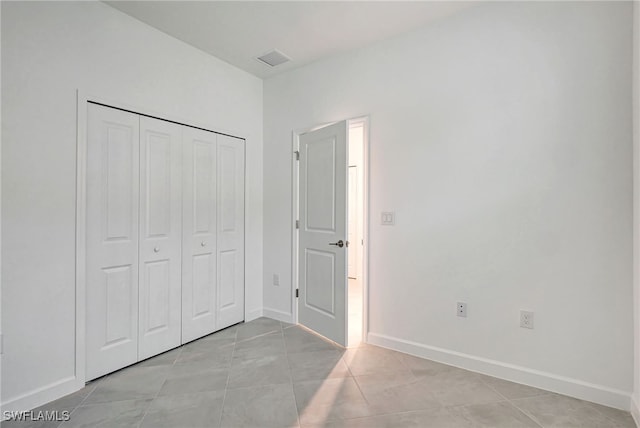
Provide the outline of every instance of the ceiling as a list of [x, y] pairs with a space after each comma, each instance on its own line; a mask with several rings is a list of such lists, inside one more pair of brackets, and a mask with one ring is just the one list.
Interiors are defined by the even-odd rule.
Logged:
[[[456, 1], [241, 1], [105, 1], [111, 6], [137, 19], [254, 75], [263, 79], [305, 65], [323, 58], [351, 50], [416, 29], [430, 22], [471, 6], [472, 2]], [[272, 68], [255, 58], [272, 50], [277, 49], [290, 57], [292, 61]]]

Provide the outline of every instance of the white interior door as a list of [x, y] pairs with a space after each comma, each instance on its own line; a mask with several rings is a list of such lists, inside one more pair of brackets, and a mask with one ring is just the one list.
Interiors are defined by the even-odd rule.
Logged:
[[216, 170], [217, 166], [216, 157], [217, 152], [216, 143], [217, 134], [211, 132], [185, 127], [183, 131], [183, 255], [182, 338], [183, 343], [199, 338], [216, 330], [217, 258], [216, 243], [217, 217]]
[[182, 155], [182, 126], [165, 121], [142, 116], [140, 120], [140, 237], [139, 300], [139, 359], [141, 360], [175, 347], [181, 345], [181, 288], [182, 182], [181, 177]]
[[348, 240], [350, 244], [348, 248], [348, 277], [358, 280], [358, 249], [360, 245], [358, 237], [358, 210], [356, 209], [358, 206], [358, 194], [359, 190], [358, 181], [358, 166], [349, 166], [348, 184], [348, 196]]
[[138, 355], [138, 256], [139, 146], [139, 119], [137, 115], [88, 103], [87, 165], [86, 282], [86, 369], [87, 381], [136, 362]]
[[347, 123], [344, 121], [304, 134], [300, 136], [300, 160], [299, 211], [300, 219], [298, 264], [299, 262], [299, 290], [298, 317], [301, 324], [346, 347], [347, 327], [346, 305], [347, 295], [347, 199]]
[[217, 329], [224, 328], [244, 320], [244, 177], [245, 153], [244, 140], [223, 135], [217, 135], [217, 264], [218, 268], [217, 277]]

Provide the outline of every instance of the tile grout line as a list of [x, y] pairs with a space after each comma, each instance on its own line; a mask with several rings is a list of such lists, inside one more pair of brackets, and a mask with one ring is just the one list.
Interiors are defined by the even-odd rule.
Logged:
[[[481, 405], [502, 403], [506, 403], [512, 406], [520, 413], [530, 420], [536, 425], [543, 428], [539, 423], [512, 403], [506, 396], [498, 391], [493, 387], [481, 379], [478, 380], [492, 391], [494, 391], [502, 399], [498, 401], [485, 403], [475, 403]], [[397, 412], [389, 411], [391, 412], [384, 412], [374, 415], [368, 416], [371, 417], [397, 415], [429, 410], [430, 409], [416, 409]], [[419, 382], [419, 378], [413, 371], [409, 365], [401, 358], [396, 358], [405, 369], [415, 378], [410, 384], [413, 383]], [[449, 406], [440, 403], [439, 407], [435, 407], [432, 409], [442, 409], [449, 412], [449, 409], [456, 408], [467, 408], [476, 404], [464, 404]], [[357, 376], [353, 376], [365, 400], [369, 403], [361, 389], [358, 381]], [[365, 418], [366, 417], [348, 418], [343, 419], [352, 419]]]
[[[155, 395], [150, 401], [147, 406], [142, 417], [138, 423], [136, 427], [142, 427], [143, 422], [147, 415], [150, 408], [153, 403], [158, 397], [162, 389], [166, 383], [168, 379], [168, 375], [170, 368], [166, 375], [167, 376], [158, 390]], [[170, 366], [172, 369], [176, 363], [183, 351], [185, 345], [182, 345], [179, 347], [180, 351]]]
[[344, 358], [344, 356], [347, 352], [348, 350], [346, 347], [343, 355], [340, 359], [342, 360], [355, 383], [361, 395], [367, 406], [369, 408], [370, 404], [362, 390], [362, 389], [358, 382], [356, 377], [353, 373], [350, 366]]
[[237, 339], [239, 328], [236, 328], [234, 340], [234, 348], [232, 352], [228, 368], [227, 375], [227, 379], [225, 385], [223, 396], [218, 423], [218, 427], [222, 427], [222, 421], [226, 399], [231, 370], [236, 349], [237, 343], [238, 343]]
[[[446, 409], [462, 407], [467, 407], [475, 405], [483, 405], [495, 403], [507, 403], [514, 407], [515, 409], [541, 428], [545, 428], [534, 417], [521, 409], [506, 396], [499, 391], [492, 385], [484, 380], [480, 376], [479, 380], [482, 384], [494, 392], [503, 399], [496, 402], [469, 404], [456, 405], [450, 406], [442, 405], [442, 408]], [[399, 359], [412, 374], [417, 377], [411, 368], [401, 359]], [[477, 373], [468, 370], [462, 369], [471, 373]]]
[[[354, 375], [352, 371], [350, 366], [344, 360], [344, 362], [347, 367], [359, 390], [367, 405], [369, 405], [369, 402], [366, 397], [362, 390], [361, 386], [359, 384], [357, 377], [369, 376], [373, 375], [371, 374], [360, 375], [358, 376]], [[415, 383], [419, 381], [418, 377], [415, 374], [402, 359], [398, 358], [394, 357], [415, 379], [410, 383]], [[351, 349], [357, 349], [361, 347], [359, 346]], [[372, 346], [376, 345], [369, 345]]]
[[[530, 419], [531, 420], [537, 425], [541, 428], [545, 428], [543, 424], [532, 414], [530, 414], [524, 410], [522, 409], [515, 403], [510, 399], [507, 398], [507, 401], [515, 408]], [[530, 398], [535, 398], [533, 397], [527, 397]], [[497, 390], [496, 392], [500, 394]]]
[[[71, 416], [78, 408], [82, 406], [82, 405], [92, 393], [96, 390], [97, 386], [97, 383], [93, 388], [77, 405], [73, 407], [69, 414], [69, 420], [71, 420]], [[57, 428], [63, 428], [63, 426], [69, 421], [61, 421], [57, 426]], [[86, 389], [86, 385], [85, 383], [85, 387]]]
[[[139, 398], [107, 401], [84, 405], [86, 401], [97, 389], [100, 383], [111, 377], [115, 373], [119, 372], [121, 370], [117, 370], [117, 371], [110, 373], [99, 378], [100, 380], [95, 385], [91, 391], [82, 399], [80, 403], [73, 408], [69, 415], [70, 417], [81, 407], [90, 407], [104, 405], [126, 401], [135, 401], [142, 400]], [[62, 421], [56, 428], [63, 428], [68, 421]], [[135, 363], [130, 366], [126, 367], [127, 368], [135, 366], [140, 363]], [[181, 346], [175, 349], [181, 348], [182, 344]], [[175, 362], [171, 365], [175, 364]], [[145, 413], [146, 416], [146, 410]]]
[[[493, 386], [489, 383], [483, 380], [482, 376], [479, 381], [484, 385], [504, 399], [503, 401], [499, 401], [498, 403], [502, 402], [506, 402], [509, 404], [526, 417], [541, 428], [544, 428], [540, 422], [531, 415], [527, 413], [520, 408], [514, 403], [504, 394], [499, 391]], [[483, 375], [484, 377], [488, 375]]]
[[[598, 404], [590, 402], [583, 400], [580, 401], [584, 401], [587, 405], [593, 409], [599, 414], [612, 423], [618, 426], [618, 422], [608, 415], [601, 411], [597, 408]], [[623, 410], [617, 409], [615, 410], [619, 410], [622, 412], [624, 412]], [[625, 412], [628, 413], [629, 413], [630, 416], [630, 412]]]
[[[558, 395], [579, 401], [596, 412], [598, 414], [615, 426], [619, 426], [618, 421], [601, 411], [597, 408], [598, 404], [576, 398], [575, 397], [565, 396], [559, 393]], [[525, 410], [521, 409], [513, 400], [522, 400], [536, 398], [550, 395], [555, 393], [548, 391], [543, 390], [545, 393], [529, 397], [523, 397], [515, 399], [507, 399], [511, 404], [535, 422], [542, 428], [545, 428], [542, 423], [537, 420], [534, 415], [530, 414]], [[623, 413], [625, 411], [619, 410]]]
[[280, 322], [281, 333], [283, 337], [283, 341], [285, 356], [285, 358], [289, 372], [290, 377], [290, 381], [291, 390], [294, 400], [294, 406], [298, 423], [298, 427], [302, 427], [300, 416], [298, 409], [298, 405], [296, 396], [295, 391], [293, 377], [293, 372], [292, 372], [288, 357], [287, 345], [285, 336], [284, 331], [285, 330], [282, 325], [282, 322]]
[[[236, 340], [235, 343], [242, 343], [253, 340], [257, 338], [263, 337], [267, 336], [271, 334], [277, 333], [276, 329], [272, 331], [270, 331], [263, 333], [247, 338], [239, 340]], [[281, 332], [282, 334], [282, 329]]]

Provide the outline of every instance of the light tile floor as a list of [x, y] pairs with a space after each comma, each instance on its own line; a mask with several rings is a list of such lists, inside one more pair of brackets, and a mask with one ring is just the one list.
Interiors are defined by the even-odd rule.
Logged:
[[[595, 428], [636, 427], [629, 413], [551, 393], [369, 345], [343, 350], [300, 327], [262, 318], [229, 328], [92, 382], [80, 391], [43, 406], [40, 410], [71, 410], [71, 419], [59, 427], [365, 427], [453, 427], [591, 427]], [[3, 422], [2, 427], [58, 427], [57, 423], [33, 423]]]

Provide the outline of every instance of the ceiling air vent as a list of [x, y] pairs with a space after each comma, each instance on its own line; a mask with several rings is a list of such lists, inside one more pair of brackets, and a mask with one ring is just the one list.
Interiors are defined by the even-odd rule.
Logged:
[[281, 52], [277, 50], [273, 50], [263, 55], [256, 58], [259, 59], [258, 60], [272, 67], [274, 67], [289, 61], [291, 59]]

